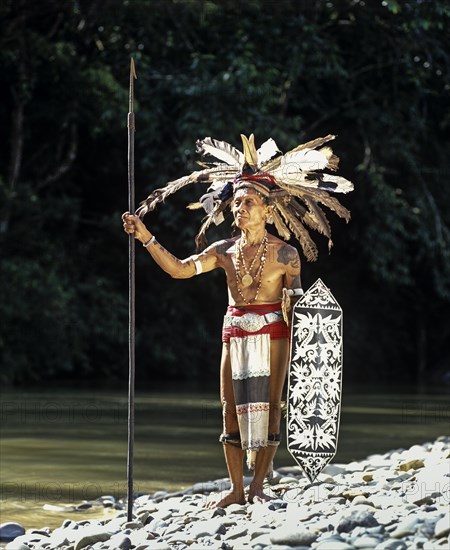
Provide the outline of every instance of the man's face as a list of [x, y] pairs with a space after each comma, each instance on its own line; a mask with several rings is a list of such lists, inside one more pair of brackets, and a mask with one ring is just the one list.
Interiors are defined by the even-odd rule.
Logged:
[[254, 189], [248, 188], [244, 188], [237, 191], [233, 197], [232, 210], [236, 226], [240, 229], [251, 229], [260, 227], [264, 227], [269, 211], [269, 207], [265, 203], [263, 199]]

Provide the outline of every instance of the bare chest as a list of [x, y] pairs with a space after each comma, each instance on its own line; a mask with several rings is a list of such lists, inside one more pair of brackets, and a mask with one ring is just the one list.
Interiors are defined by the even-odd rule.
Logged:
[[240, 254], [235, 246], [230, 248], [224, 259], [222, 266], [226, 273], [227, 279], [227, 283], [230, 295], [230, 303], [234, 302], [238, 304], [245, 303], [249, 301], [265, 302], [269, 303], [281, 300], [281, 294], [285, 272], [285, 266], [277, 260], [276, 251], [269, 245], [268, 249], [265, 256], [248, 253]]

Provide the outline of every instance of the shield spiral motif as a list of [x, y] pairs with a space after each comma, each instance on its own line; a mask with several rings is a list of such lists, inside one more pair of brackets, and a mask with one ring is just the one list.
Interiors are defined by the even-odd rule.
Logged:
[[293, 309], [291, 351], [288, 384], [287, 438], [289, 452], [304, 471], [311, 483], [336, 454], [341, 404], [342, 374], [342, 309], [322, 280], [318, 279], [304, 295], [298, 300]]

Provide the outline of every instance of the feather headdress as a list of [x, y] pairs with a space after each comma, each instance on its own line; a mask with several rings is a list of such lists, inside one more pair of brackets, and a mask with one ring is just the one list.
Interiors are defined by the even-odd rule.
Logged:
[[163, 187], [152, 192], [136, 211], [141, 218], [172, 194], [191, 183], [205, 183], [210, 185], [197, 203], [189, 204], [188, 209], [203, 208], [207, 214], [196, 237], [196, 243], [199, 250], [206, 245], [205, 232], [212, 223], [219, 225], [224, 219], [224, 215], [231, 204], [233, 193], [242, 187], [252, 187], [273, 205], [272, 221], [277, 231], [283, 239], [288, 240], [293, 236], [299, 241], [307, 260], [313, 261], [317, 259], [317, 248], [309, 234], [308, 227], [328, 237], [329, 249], [332, 245], [330, 224], [320, 205], [327, 207], [348, 222], [351, 213], [329, 193], [347, 193], [353, 190], [353, 183], [340, 176], [327, 173], [324, 170], [337, 171], [339, 159], [325, 143], [335, 139], [333, 134], [300, 145], [285, 154], [281, 153], [273, 139], [269, 139], [256, 150], [253, 133], [249, 138], [241, 134], [243, 153], [229, 144], [209, 137], [197, 141], [197, 152], [204, 156], [208, 155], [217, 158], [216, 162], [199, 162], [202, 169], [191, 174], [170, 182]]

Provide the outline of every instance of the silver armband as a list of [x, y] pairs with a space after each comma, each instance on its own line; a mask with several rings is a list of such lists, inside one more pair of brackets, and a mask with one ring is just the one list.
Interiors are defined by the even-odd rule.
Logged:
[[298, 288], [292, 289], [288, 289], [287, 292], [289, 296], [300, 296], [304, 294], [304, 292], [302, 288], [300, 287]]
[[147, 248], [149, 245], [156, 241], [156, 237], [153, 235], [149, 240], [144, 243], [143, 242], [143, 247]]
[[192, 258], [194, 263], [197, 275], [201, 274], [203, 271], [203, 267], [199, 259], [198, 255], [192, 256]]

